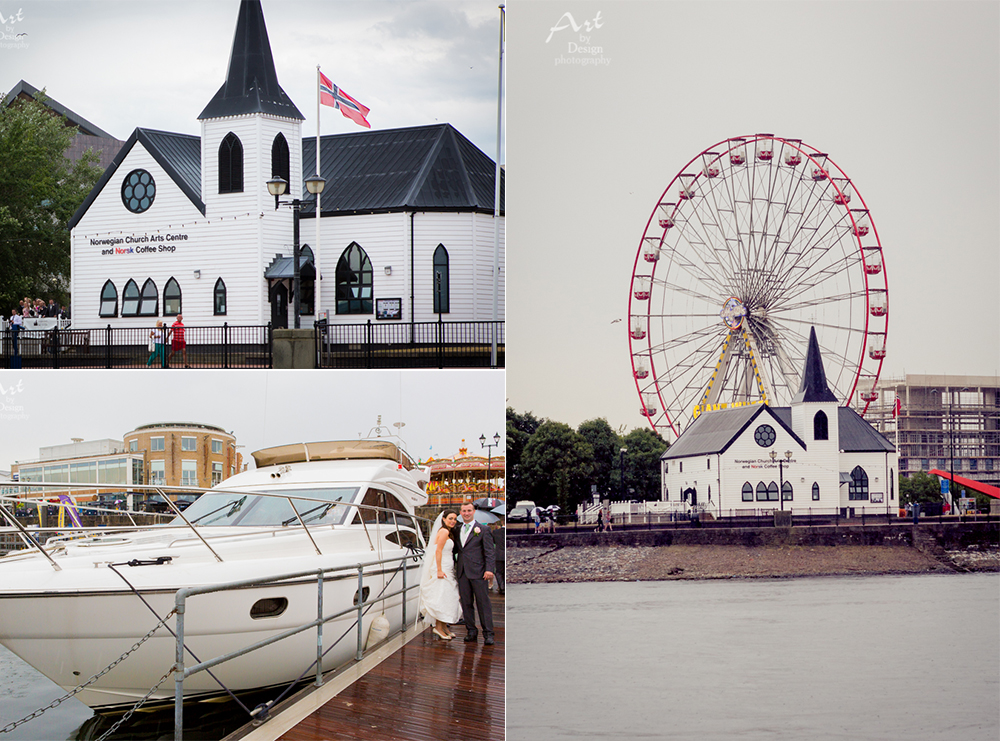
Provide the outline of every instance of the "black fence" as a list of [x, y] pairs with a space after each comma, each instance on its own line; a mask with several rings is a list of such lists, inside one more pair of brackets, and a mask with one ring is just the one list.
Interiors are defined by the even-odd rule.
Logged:
[[176, 341], [176, 332], [168, 328], [145, 327], [82, 329], [58, 326], [47, 330], [5, 328], [0, 336], [0, 367], [7, 368], [214, 368], [271, 368], [273, 352], [271, 326], [236, 326], [224, 324], [220, 326], [185, 326], [183, 349]]
[[[373, 323], [369, 321], [363, 324], [328, 324], [322, 321], [316, 322], [314, 333], [318, 366], [328, 368], [435, 368], [504, 367], [504, 321], [395, 323], [379, 322]], [[496, 343], [496, 361], [492, 361], [493, 344]]]

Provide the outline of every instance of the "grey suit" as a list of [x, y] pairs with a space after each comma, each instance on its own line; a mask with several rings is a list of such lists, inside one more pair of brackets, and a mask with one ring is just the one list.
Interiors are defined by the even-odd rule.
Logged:
[[456, 572], [463, 615], [463, 620], [470, 636], [476, 637], [478, 633], [475, 622], [475, 612], [478, 611], [480, 623], [485, 636], [492, 636], [494, 632], [491, 603], [489, 597], [489, 586], [484, 577], [486, 571], [493, 572], [495, 565], [495, 551], [492, 535], [486, 526], [477, 522], [472, 523], [473, 527], [463, 546], [461, 533], [464, 523], [460, 521], [456, 528], [456, 537], [458, 548], [456, 558]]

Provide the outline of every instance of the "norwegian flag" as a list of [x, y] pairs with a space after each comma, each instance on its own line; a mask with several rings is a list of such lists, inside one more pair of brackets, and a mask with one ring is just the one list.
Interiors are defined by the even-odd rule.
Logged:
[[897, 396], [894, 403], [893, 408], [892, 417], [895, 418], [901, 413], [901, 399]]
[[340, 110], [345, 117], [349, 118], [359, 125], [371, 129], [370, 123], [365, 118], [371, 110], [347, 94], [320, 72], [320, 103]]

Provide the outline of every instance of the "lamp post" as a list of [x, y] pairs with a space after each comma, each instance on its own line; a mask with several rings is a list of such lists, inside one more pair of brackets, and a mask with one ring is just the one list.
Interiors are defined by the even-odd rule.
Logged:
[[493, 437], [494, 443], [487, 443], [485, 435], [480, 436], [481, 447], [486, 448], [488, 452], [487, 481], [487, 498], [491, 497], [492, 492], [490, 474], [492, 448], [498, 446], [500, 438], [500, 436], [497, 432]]
[[786, 461], [790, 461], [793, 453], [789, 450], [784, 452], [785, 460], [778, 459], [776, 450], [770, 450], [770, 457], [773, 463], [777, 459], [779, 466], [779, 496], [780, 508], [783, 512], [784, 507], [783, 506], [784, 501], [783, 492], [783, 463]]
[[[299, 223], [301, 203], [298, 197], [289, 202], [279, 202], [279, 197], [284, 194], [288, 186], [288, 182], [277, 176], [267, 182], [268, 192], [275, 197], [275, 210], [281, 205], [290, 205], [293, 210], [293, 259], [294, 329], [300, 329], [300, 264]], [[325, 186], [326, 180], [318, 176], [313, 176], [305, 180], [307, 191], [314, 196], [321, 193]], [[320, 218], [318, 213], [315, 218]]]
[[622, 447], [620, 450], [620, 493], [621, 501], [625, 501], [624, 471], [624, 458], [627, 451], [627, 447]]
[[[954, 456], [955, 423], [953, 417], [953, 390], [949, 389], [948, 394], [948, 418], [950, 446], [950, 478], [951, 482], [949, 492], [951, 496], [951, 505], [954, 511], [956, 507], [955, 500]], [[969, 391], [967, 387], [958, 390], [960, 395], [962, 392]]]

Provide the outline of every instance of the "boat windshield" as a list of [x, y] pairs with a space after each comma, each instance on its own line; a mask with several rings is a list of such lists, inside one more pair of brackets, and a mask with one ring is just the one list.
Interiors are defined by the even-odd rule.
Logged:
[[[271, 526], [300, 527], [300, 519], [308, 525], [338, 525], [343, 523], [351, 503], [358, 491], [358, 487], [321, 488], [309, 488], [265, 492], [274, 496], [264, 496], [260, 493], [210, 492], [203, 495], [183, 512], [187, 520], [193, 524], [204, 526], [251, 526], [260, 527]], [[184, 524], [182, 519], [176, 517], [171, 524], [178, 525]]]

